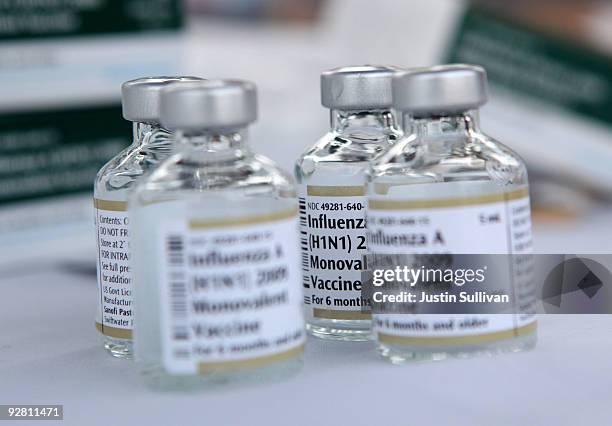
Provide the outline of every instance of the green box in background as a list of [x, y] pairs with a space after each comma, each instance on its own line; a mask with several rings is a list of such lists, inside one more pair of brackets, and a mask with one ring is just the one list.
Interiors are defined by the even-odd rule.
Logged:
[[0, 198], [4, 204], [44, 197], [68, 194], [90, 189], [93, 177], [101, 166], [129, 143], [131, 124], [121, 119], [120, 105], [112, 104], [52, 111], [12, 113], [0, 115]]
[[179, 0], [89, 0], [77, 2], [65, 0], [53, 2], [0, 2], [0, 131], [0, 239], [16, 241], [59, 231], [64, 235], [71, 226], [90, 226], [93, 216], [90, 196], [96, 171], [109, 159], [131, 142], [131, 124], [121, 118], [120, 85], [123, 81], [141, 76], [179, 74], [182, 67], [181, 39], [183, 22]]
[[[583, 38], [563, 27], [568, 23], [559, 22], [559, 32], [551, 31], [550, 26], [555, 22], [540, 26], [535, 20], [521, 19], [504, 9], [505, 13], [472, 5], [460, 22], [446, 60], [450, 62], [462, 62], [479, 64], [487, 70], [492, 91], [491, 101], [482, 111], [484, 128], [521, 154], [527, 162], [536, 187], [540, 179], [557, 183], [559, 187], [574, 188], [581, 194], [590, 193], [612, 198], [612, 81], [612, 59], [607, 53], [594, 48]], [[572, 210], [576, 200], [567, 196], [567, 192], [559, 191], [560, 197], [552, 203]], [[554, 198], [554, 191], [548, 190], [536, 194], [536, 201], [545, 201]], [[521, 11], [523, 17], [529, 15], [527, 11]]]
[[78, 1], [60, 0], [52, 2], [27, 2], [9, 1], [0, 3], [0, 40], [48, 39], [50, 37], [62, 37], [104, 35], [124, 33], [149, 32], [157, 30], [177, 29], [181, 27], [182, 19], [180, 2], [175, 0], [92, 0]]

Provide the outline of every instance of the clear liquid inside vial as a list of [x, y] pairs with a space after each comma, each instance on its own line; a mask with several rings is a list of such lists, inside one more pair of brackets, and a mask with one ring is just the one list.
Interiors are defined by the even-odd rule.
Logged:
[[[321, 138], [314, 146], [298, 159], [295, 168], [295, 175], [298, 184], [305, 194], [305, 187], [311, 186], [334, 187], [349, 187], [366, 186], [366, 174], [371, 162], [385, 152], [399, 138], [400, 133], [396, 126], [393, 115], [388, 111], [343, 111], [331, 110], [332, 130]], [[322, 318], [315, 316], [315, 301], [311, 299], [313, 304], [305, 304], [305, 315], [309, 333], [316, 337], [331, 340], [340, 340], [359, 341], [371, 339], [371, 319]], [[334, 277], [361, 279], [359, 271], [353, 272], [335, 271]], [[361, 215], [365, 219], [365, 193], [363, 197], [353, 198], [364, 205]], [[303, 271], [307, 281], [316, 271], [308, 268]], [[352, 307], [355, 317], [369, 317], [360, 314], [360, 307]], [[354, 258], [359, 258], [367, 253], [364, 246]], [[337, 259], [345, 255], [344, 253], [339, 256], [330, 251], [327, 256]], [[343, 197], [341, 202], [351, 203], [350, 197]], [[320, 295], [325, 300], [325, 294]]]
[[[190, 136], [181, 142], [177, 152], [155, 170], [138, 188], [130, 200], [130, 213], [134, 223], [135, 271], [135, 310], [138, 320], [135, 324], [135, 359], [148, 386], [162, 390], [183, 390], [265, 380], [275, 380], [294, 374], [302, 367], [302, 353], [281, 361], [251, 368], [232, 368], [196, 374], [173, 374], [165, 367], [160, 306], [161, 266], [160, 254], [157, 248], [160, 240], [159, 225], [169, 220], [190, 221], [212, 221], [238, 219], [247, 217], [273, 215], [298, 208], [292, 179], [267, 158], [252, 154], [244, 145], [244, 132], [230, 134]], [[299, 316], [303, 334], [303, 322], [299, 297], [296, 297], [295, 311]]]
[[[368, 191], [370, 203], [374, 200], [381, 201], [396, 199], [441, 199], [483, 196], [511, 192], [517, 190], [526, 190], [528, 183], [526, 167], [521, 159], [509, 149], [479, 131], [477, 112], [473, 111], [462, 115], [416, 119], [406, 116], [403, 121], [412, 124], [411, 135], [403, 138], [392, 148], [372, 170]], [[527, 325], [509, 337], [485, 339], [476, 342], [460, 343], [449, 343], [437, 344], [432, 340], [432, 344], [402, 344], [383, 342], [378, 333], [378, 352], [393, 363], [401, 363], [408, 360], [436, 360], [451, 357], [461, 357], [502, 352], [514, 352], [534, 348], [537, 339], [534, 313], [525, 314], [518, 313], [512, 317], [514, 321], [522, 321]], [[479, 237], [465, 230], [464, 241], [476, 241]], [[479, 253], [479, 242], [474, 242], [472, 250], [463, 253]], [[531, 243], [530, 221], [528, 238]], [[461, 227], [462, 223], [456, 223], [452, 226]]]
[[[98, 172], [94, 187], [94, 199], [113, 202], [127, 203], [128, 197], [137, 180], [171, 154], [171, 135], [157, 124], [134, 123], [133, 143], [112, 159]], [[97, 324], [104, 348], [112, 355], [119, 358], [132, 358], [132, 339], [128, 337], [115, 337], [104, 334], [104, 327], [101, 327], [101, 317]], [[120, 331], [116, 334], [132, 334]], [[102, 298], [103, 294], [97, 296]]]

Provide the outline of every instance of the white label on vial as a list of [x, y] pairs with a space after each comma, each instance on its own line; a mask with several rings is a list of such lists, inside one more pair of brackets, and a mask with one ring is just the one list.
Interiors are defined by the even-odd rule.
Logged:
[[315, 318], [356, 320], [361, 319], [370, 319], [369, 313], [362, 312], [363, 307], [369, 305], [361, 296], [362, 285], [361, 273], [364, 268], [364, 258], [367, 253], [366, 242], [366, 212], [367, 202], [364, 185], [352, 186], [323, 186], [301, 185], [299, 199], [303, 281], [305, 295], [304, 302]]
[[129, 242], [129, 222], [126, 207], [126, 202], [95, 199], [95, 219], [97, 231], [98, 259], [97, 265], [98, 289], [98, 312], [96, 320], [96, 326], [102, 334], [112, 337], [127, 339], [132, 337], [133, 322], [132, 311], [132, 276], [130, 263]]
[[[382, 198], [369, 200], [368, 226], [369, 230], [368, 243], [371, 253], [390, 254], [420, 254], [443, 253], [468, 254], [529, 254], [532, 248], [529, 190], [525, 187], [508, 192], [462, 198], [397, 200]], [[467, 336], [473, 341], [475, 336], [483, 335], [483, 339], [511, 337], [532, 331], [535, 327], [535, 317], [532, 312], [512, 314], [454, 314], [418, 315], [376, 314], [373, 319], [373, 328], [382, 343], [418, 344], [423, 337], [442, 338], [440, 344], [450, 343], [448, 338]], [[517, 306], [529, 306], [533, 293], [524, 289], [515, 292]], [[514, 283], [519, 287], [530, 283], [518, 281]], [[514, 265], [517, 276], [521, 274]]]
[[290, 359], [302, 352], [305, 340], [304, 323], [302, 312], [296, 212], [292, 210], [283, 213], [257, 217], [216, 221], [177, 221], [160, 224], [160, 238], [157, 248], [162, 259], [160, 289], [162, 345], [164, 367], [172, 374], [200, 374], [213, 371], [254, 367]]

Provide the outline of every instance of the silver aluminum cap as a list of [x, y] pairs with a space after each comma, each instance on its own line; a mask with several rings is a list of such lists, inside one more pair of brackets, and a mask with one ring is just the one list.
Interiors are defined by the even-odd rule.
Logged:
[[134, 122], [155, 123], [159, 122], [160, 110], [160, 103], [159, 101], [161, 89], [173, 83], [203, 81], [198, 77], [148, 77], [131, 80], [122, 84], [122, 106], [123, 116], [126, 120]]
[[163, 126], [168, 129], [190, 131], [234, 129], [248, 125], [257, 120], [257, 95], [256, 86], [250, 82], [238, 80], [211, 80], [188, 84], [172, 85], [162, 91], [161, 100], [161, 114], [160, 119]]
[[391, 107], [392, 101], [391, 81], [396, 69], [383, 66], [366, 66], [345, 67], [333, 69], [322, 73], [320, 82], [321, 90], [321, 102], [323, 106], [332, 109], [386, 109]]
[[487, 78], [485, 70], [478, 66], [459, 64], [454, 64], [411, 70], [396, 74], [393, 79], [393, 107], [400, 111], [408, 112], [416, 116], [442, 115], [462, 112], [480, 107], [488, 101], [488, 89]]

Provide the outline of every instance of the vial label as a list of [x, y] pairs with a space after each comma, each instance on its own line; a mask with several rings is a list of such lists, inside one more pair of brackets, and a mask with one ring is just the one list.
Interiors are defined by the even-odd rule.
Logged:
[[305, 340], [304, 322], [302, 312], [297, 233], [297, 211], [292, 210], [264, 216], [213, 221], [207, 220], [176, 221], [161, 224], [157, 250], [162, 260], [160, 290], [163, 363], [171, 374], [200, 374], [212, 371], [228, 370], [260, 366], [293, 358], [302, 353]]
[[115, 201], [94, 199], [98, 251], [97, 262], [97, 279], [99, 295], [98, 300], [98, 312], [96, 320], [96, 326], [101, 333], [110, 337], [126, 339], [131, 339], [133, 326], [132, 307], [132, 275], [130, 263], [129, 242], [129, 222], [127, 212], [127, 203], [123, 201]]
[[[370, 198], [368, 218], [369, 234], [368, 243], [372, 253], [387, 254], [423, 254], [444, 253], [467, 254], [530, 254], [532, 249], [530, 205], [527, 187], [520, 187], [510, 191], [451, 198], [419, 198], [425, 189], [412, 188], [413, 194], [409, 199], [394, 199], [383, 197]], [[396, 344], [471, 344], [515, 337], [535, 330], [535, 314], [529, 309], [514, 314], [450, 314], [422, 315], [375, 314], [373, 320], [373, 328], [381, 343]], [[528, 269], [523, 265], [513, 262], [516, 291], [504, 288], [516, 298], [514, 306], [527, 307], [532, 306], [533, 293], [529, 290]], [[450, 183], [446, 184], [435, 184], [435, 191], [447, 194], [458, 194], [466, 189], [466, 184]]]
[[367, 199], [365, 195], [365, 186], [361, 184], [352, 186], [324, 186], [300, 185], [299, 192], [300, 226], [304, 296], [304, 304], [314, 318], [324, 319], [367, 320], [371, 318], [370, 314], [361, 310], [368, 306], [368, 301], [362, 298], [362, 285], [361, 276], [367, 252], [366, 243], [366, 215]]

